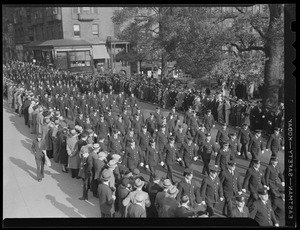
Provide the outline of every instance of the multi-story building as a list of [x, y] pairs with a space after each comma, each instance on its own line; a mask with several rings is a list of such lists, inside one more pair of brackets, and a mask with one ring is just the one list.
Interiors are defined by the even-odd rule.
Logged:
[[2, 7], [2, 14], [3, 18], [2, 23], [2, 49], [3, 61], [5, 62], [13, 58], [14, 58], [15, 46], [13, 23], [13, 16], [12, 18], [13, 13], [12, 9], [4, 7]]
[[18, 42], [16, 48], [23, 51], [23, 56], [18, 55], [20, 60], [31, 60], [35, 59], [37, 63], [45, 65], [53, 65], [58, 68], [75, 72], [80, 72], [84, 71], [91, 72], [96, 70], [98, 66], [102, 66], [104, 70], [110, 70], [115, 72], [124, 71], [130, 75], [130, 66], [114, 59], [117, 50], [124, 49], [129, 50], [129, 43], [125, 41], [119, 41], [115, 39], [115, 31], [116, 27], [111, 20], [115, 7], [15, 7], [15, 12], [14, 19], [16, 19], [14, 25], [19, 34], [16, 37]]

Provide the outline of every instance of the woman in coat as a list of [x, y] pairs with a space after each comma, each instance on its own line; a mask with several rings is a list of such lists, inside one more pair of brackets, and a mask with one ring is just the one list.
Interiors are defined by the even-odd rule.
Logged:
[[64, 127], [61, 134], [59, 136], [59, 161], [62, 166], [62, 170], [63, 172], [67, 172], [66, 167], [68, 164], [68, 159], [67, 144], [68, 129], [65, 127]]

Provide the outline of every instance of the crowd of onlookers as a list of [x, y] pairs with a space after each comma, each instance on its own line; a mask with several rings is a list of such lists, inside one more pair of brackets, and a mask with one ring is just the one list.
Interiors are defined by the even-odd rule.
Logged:
[[[230, 217], [251, 217], [264, 226], [276, 226], [284, 220], [284, 175], [278, 164], [278, 152], [283, 143], [283, 139], [280, 134], [283, 128], [284, 107], [281, 103], [276, 111], [262, 110], [260, 102], [246, 102], [236, 98], [222, 97], [222, 92], [213, 95], [188, 89], [175, 89], [149, 80], [146, 89], [146, 80], [133, 80], [117, 76], [86, 77], [20, 62], [13, 62], [3, 67], [3, 90], [9, 106], [24, 119], [31, 132], [37, 134], [37, 138], [33, 140], [32, 148], [37, 164], [38, 182], [44, 177], [43, 166], [48, 157], [61, 165], [63, 173], [71, 172], [72, 178], [81, 179], [83, 183], [82, 200], [87, 200], [89, 191], [98, 198], [101, 217], [211, 217], [215, 215], [215, 205], [224, 201], [223, 215]], [[247, 160], [250, 153], [251, 162], [243, 180], [240, 175], [236, 166], [236, 158], [244, 156]], [[139, 99], [160, 105], [147, 118], [138, 105]], [[201, 186], [197, 186], [194, 180], [191, 164], [198, 161], [203, 165]], [[273, 152], [269, 164], [263, 172], [260, 163], [260, 154], [269, 149]], [[175, 182], [173, 170], [178, 163], [183, 169], [183, 179]], [[211, 131], [215, 126], [217, 120], [222, 125], [215, 138], [211, 137]], [[261, 136], [262, 129], [269, 135], [267, 145], [263, 147]], [[172, 108], [167, 117], [161, 113], [160, 106]], [[227, 125], [238, 127], [238, 133], [230, 132]], [[148, 181], [140, 174], [143, 170], [151, 177]], [[177, 112], [180, 107], [184, 113], [183, 121]], [[160, 173], [167, 170], [166, 178]], [[214, 165], [212, 163], [214, 154], [216, 156]], [[247, 191], [251, 195], [245, 200]], [[186, 132], [183, 131], [183, 125], [187, 126]]]

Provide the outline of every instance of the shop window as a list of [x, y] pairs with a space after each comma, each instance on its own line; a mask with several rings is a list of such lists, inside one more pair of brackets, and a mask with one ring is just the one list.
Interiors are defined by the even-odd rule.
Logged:
[[75, 14], [79, 14], [80, 12], [80, 7], [73, 7], [73, 13]]
[[69, 52], [70, 67], [78, 67], [91, 66], [91, 59], [90, 52], [88, 51], [79, 51], [75, 52]]
[[82, 13], [85, 14], [90, 14], [91, 12], [91, 7], [82, 7]]

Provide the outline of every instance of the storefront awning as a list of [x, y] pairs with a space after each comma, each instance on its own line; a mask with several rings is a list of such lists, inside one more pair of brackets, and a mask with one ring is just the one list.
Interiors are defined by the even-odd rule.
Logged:
[[96, 59], [110, 59], [110, 57], [108, 53], [105, 45], [94, 45], [92, 46], [93, 50], [93, 58]]

